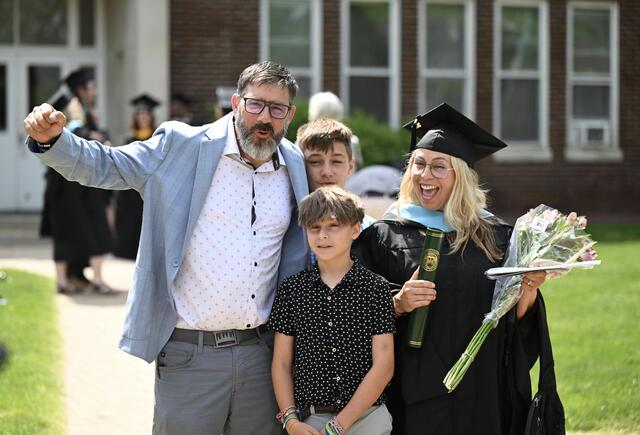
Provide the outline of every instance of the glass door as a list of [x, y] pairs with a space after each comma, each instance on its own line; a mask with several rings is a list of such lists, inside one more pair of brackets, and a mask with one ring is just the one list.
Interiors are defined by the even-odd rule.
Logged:
[[16, 162], [17, 169], [16, 188], [17, 208], [22, 211], [37, 210], [41, 208], [43, 203], [44, 179], [45, 168], [39, 160], [29, 152], [24, 144], [25, 135], [21, 120], [36, 106], [48, 101], [60, 86], [60, 82], [63, 77], [63, 65], [59, 62], [53, 61], [49, 62], [37, 60], [27, 60], [20, 63], [20, 76], [21, 80], [20, 93], [17, 98], [18, 120], [19, 129], [16, 135], [16, 145], [18, 150]]
[[3, 206], [2, 209], [11, 210], [17, 208], [16, 166], [14, 164], [17, 152], [16, 142], [16, 133], [15, 122], [13, 118], [13, 110], [10, 110], [13, 99], [13, 93], [16, 88], [15, 77], [12, 70], [12, 65], [9, 58], [4, 56], [0, 56], [0, 156], [0, 184], [2, 187], [0, 190], [0, 202]]

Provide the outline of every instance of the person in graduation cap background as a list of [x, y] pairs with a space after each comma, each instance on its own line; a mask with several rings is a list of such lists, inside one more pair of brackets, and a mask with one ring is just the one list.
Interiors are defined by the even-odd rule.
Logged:
[[[492, 332], [459, 387], [450, 394], [442, 384], [446, 374], [459, 358], [490, 308], [495, 282], [484, 277], [484, 270], [501, 265], [512, 228], [487, 210], [486, 191], [480, 186], [478, 176], [473, 167], [475, 162], [505, 147], [504, 143], [449, 106], [444, 103], [404, 127], [412, 130], [412, 146], [408, 164], [402, 179], [398, 201], [391, 206], [384, 217], [362, 233], [353, 246], [353, 253], [370, 269], [386, 278], [398, 290], [394, 297], [394, 306], [397, 317], [396, 373], [389, 389], [389, 407], [393, 417], [394, 434], [446, 435], [453, 434], [522, 434], [531, 397], [529, 370], [538, 356], [537, 316], [544, 318], [544, 308], [537, 290], [545, 281], [545, 272], [529, 273], [523, 279], [524, 293], [518, 304]], [[442, 248], [435, 282], [417, 280], [417, 273], [426, 227], [438, 228], [446, 233]], [[431, 306], [422, 349], [408, 348], [407, 340], [408, 313], [421, 306]], [[416, 145], [416, 136], [423, 138]]]
[[[58, 292], [70, 294], [88, 289], [103, 294], [109, 294], [113, 291], [103, 282], [102, 271], [104, 255], [112, 250], [112, 236], [107, 217], [107, 208], [110, 201], [110, 191], [86, 187], [76, 182], [68, 181], [55, 171], [50, 169], [45, 174], [46, 183], [40, 235], [52, 237], [56, 267], [56, 284]], [[108, 142], [108, 133], [100, 128], [94, 111], [95, 85], [91, 71], [81, 68], [73, 71], [63, 80], [70, 94], [63, 93], [53, 104], [68, 115], [67, 128], [79, 136], [88, 139]], [[83, 268], [88, 265], [92, 267], [93, 277], [90, 282], [83, 274]]]
[[[115, 240], [114, 255], [121, 258], [136, 260], [142, 223], [143, 201], [139, 193], [132, 189], [116, 191], [115, 232]], [[124, 140], [124, 145], [136, 141], [144, 141], [151, 137], [156, 127], [153, 111], [159, 104], [156, 99], [146, 94], [142, 94], [130, 100], [134, 110], [131, 126], [131, 136]]]

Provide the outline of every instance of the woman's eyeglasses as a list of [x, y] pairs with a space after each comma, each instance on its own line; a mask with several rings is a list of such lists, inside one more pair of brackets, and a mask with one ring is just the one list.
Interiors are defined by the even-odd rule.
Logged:
[[426, 168], [429, 168], [431, 175], [435, 178], [441, 179], [446, 177], [449, 171], [453, 170], [453, 168], [447, 166], [443, 163], [437, 162], [429, 164], [423, 161], [414, 161], [412, 167], [412, 171], [413, 175], [423, 175]]

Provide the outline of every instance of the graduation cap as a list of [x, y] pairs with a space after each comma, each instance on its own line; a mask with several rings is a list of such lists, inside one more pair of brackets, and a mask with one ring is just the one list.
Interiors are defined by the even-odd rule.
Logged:
[[156, 107], [160, 104], [157, 100], [147, 94], [142, 94], [130, 100], [130, 104], [134, 106], [135, 110], [145, 110], [150, 112]]
[[[461, 158], [472, 168], [475, 162], [507, 146], [505, 143], [447, 104], [443, 103], [423, 115], [418, 116], [412, 121], [403, 126], [412, 132], [411, 146], [410, 151], [419, 148], [428, 149]], [[417, 137], [421, 137], [420, 141], [416, 143]]]
[[66, 76], [63, 81], [67, 86], [72, 93], [79, 87], [87, 86], [87, 83], [93, 80], [93, 75], [88, 69], [84, 68], [80, 68], [73, 71]]

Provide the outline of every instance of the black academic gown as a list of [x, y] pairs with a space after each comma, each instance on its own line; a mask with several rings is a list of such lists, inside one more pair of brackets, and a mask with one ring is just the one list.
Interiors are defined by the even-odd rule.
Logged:
[[[48, 169], [45, 177], [46, 183], [40, 232], [41, 236], [49, 236], [53, 238], [54, 252], [54, 260], [75, 263], [86, 264], [88, 257], [105, 254], [111, 251], [112, 246], [111, 231], [107, 221], [105, 209], [109, 202], [110, 192], [105, 190], [83, 186], [76, 182], [68, 181], [52, 169]], [[88, 113], [86, 124], [72, 132], [82, 137], [88, 137], [91, 131], [98, 129], [93, 119]]]
[[[139, 193], [132, 189], [116, 192], [115, 232], [116, 232], [114, 255], [121, 258], [136, 260], [142, 224], [142, 219], [143, 201]], [[127, 144], [139, 140], [145, 140], [149, 138], [140, 138], [131, 136], [124, 142]]]
[[[529, 370], [534, 363], [538, 353], [537, 337], [535, 333], [535, 314], [539, 309], [538, 305], [519, 321], [515, 321], [515, 309], [506, 315], [489, 335], [468, 372], [454, 392], [448, 393], [442, 382], [446, 374], [459, 358], [490, 309], [495, 281], [487, 280], [483, 271], [501, 264], [489, 260], [481, 250], [470, 242], [463, 251], [450, 254], [449, 241], [445, 238], [435, 281], [437, 297], [431, 307], [426, 326], [425, 343], [421, 350], [406, 346], [408, 315], [397, 318], [396, 353], [396, 369], [389, 391], [389, 407], [393, 417], [393, 434], [452, 435], [488, 434], [493, 435], [522, 433], [526, 415], [523, 416], [531, 397]], [[423, 226], [414, 222], [378, 221], [364, 231], [353, 245], [353, 252], [363, 264], [387, 279], [398, 289], [408, 280], [417, 268], [424, 238]], [[496, 221], [494, 227], [494, 235], [499, 247], [505, 249], [511, 230], [509, 226]], [[511, 361], [518, 361], [517, 368]]]

